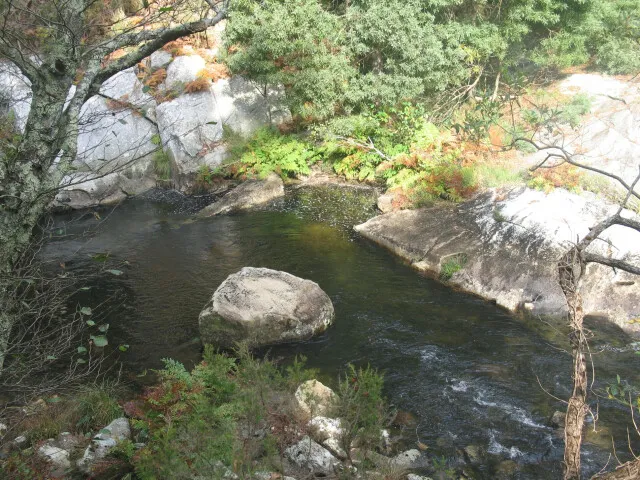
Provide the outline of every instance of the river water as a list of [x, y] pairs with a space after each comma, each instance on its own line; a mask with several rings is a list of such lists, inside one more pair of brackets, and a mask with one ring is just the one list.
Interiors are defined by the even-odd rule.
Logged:
[[[57, 235], [45, 246], [42, 257], [54, 263], [64, 262], [68, 269], [82, 272], [97, 268], [93, 255], [107, 252], [111, 259], [126, 263], [121, 276], [103, 275], [82, 301], [95, 308], [104, 301], [111, 345], [129, 344], [129, 350], [119, 354], [129, 381], [140, 382], [144, 371], [160, 367], [162, 358], [172, 357], [192, 366], [201, 355], [197, 322], [199, 313], [224, 278], [246, 266], [274, 268], [317, 282], [330, 295], [336, 310], [336, 322], [324, 335], [300, 344], [274, 347], [267, 353], [286, 362], [298, 354], [306, 355], [309, 366], [321, 369], [323, 380], [331, 383], [349, 362], [362, 366], [368, 363], [384, 372], [386, 393], [394, 408], [411, 413], [417, 423], [401, 432], [407, 448], [414, 447], [417, 439], [429, 446], [428, 455], [442, 457], [451, 465], [460, 465], [462, 447], [476, 445], [487, 451], [486, 459], [474, 471], [477, 478], [495, 478], [495, 470], [514, 467], [501, 462], [512, 460], [518, 467], [508, 478], [560, 478], [563, 442], [547, 421], [554, 411], [564, 407], [557, 398], [569, 398], [570, 358], [562, 326], [517, 318], [480, 299], [453, 290], [414, 271], [384, 250], [356, 236], [351, 227], [375, 215], [375, 195], [365, 190], [334, 187], [289, 189], [285, 198], [259, 211], [195, 221], [190, 216], [204, 202], [169, 192], [157, 192], [145, 198], [128, 201], [113, 209], [101, 210], [99, 215], [57, 215]], [[628, 345], [630, 341], [616, 329], [596, 324], [593, 346], [598, 390], [617, 376], [638, 384], [640, 358]], [[590, 431], [584, 455], [585, 473], [596, 473], [608, 460], [613, 434], [620, 459], [628, 458], [626, 428], [632, 426], [627, 409], [601, 398], [596, 433]]]

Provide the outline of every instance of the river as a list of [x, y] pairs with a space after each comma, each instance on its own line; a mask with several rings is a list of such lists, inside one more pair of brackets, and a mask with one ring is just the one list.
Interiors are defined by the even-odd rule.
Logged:
[[[505, 460], [515, 461], [517, 469], [512, 478], [560, 478], [563, 441], [549, 425], [549, 417], [564, 406], [558, 399], [568, 399], [571, 363], [562, 326], [514, 316], [482, 300], [451, 289], [436, 280], [418, 274], [388, 252], [358, 237], [351, 228], [377, 214], [371, 191], [336, 187], [289, 189], [285, 198], [254, 212], [193, 221], [191, 215], [204, 202], [169, 192], [156, 192], [144, 198], [127, 201], [115, 208], [100, 210], [100, 216], [76, 213], [55, 216], [57, 234], [44, 248], [42, 257], [53, 263], [64, 262], [69, 270], [81, 272], [97, 268], [92, 256], [101, 253], [126, 264], [120, 276], [104, 274], [82, 300], [94, 308], [104, 301], [111, 345], [129, 344], [129, 350], [119, 354], [129, 382], [143, 381], [142, 373], [161, 366], [161, 358], [172, 357], [190, 366], [199, 360], [198, 315], [220, 282], [245, 266], [276, 268], [316, 282], [330, 295], [336, 310], [336, 323], [325, 334], [305, 343], [269, 348], [268, 355], [286, 362], [298, 354], [306, 355], [309, 366], [320, 368], [323, 380], [331, 383], [347, 364], [370, 364], [384, 372], [386, 394], [395, 408], [412, 413], [418, 424], [401, 432], [406, 447], [414, 447], [417, 439], [429, 446], [428, 455], [442, 457], [452, 466], [461, 466], [461, 448], [475, 444], [488, 452], [482, 464], [472, 469], [477, 478], [494, 478], [497, 469], [506, 467]], [[630, 340], [616, 329], [595, 324], [594, 357], [597, 374], [595, 388], [601, 390], [618, 375], [638, 385], [640, 358], [629, 345]], [[585, 474], [595, 473], [606, 463], [611, 449], [610, 434], [614, 434], [620, 459], [627, 458], [626, 428], [632, 426], [627, 408], [601, 398], [597, 434], [590, 432], [584, 455]]]

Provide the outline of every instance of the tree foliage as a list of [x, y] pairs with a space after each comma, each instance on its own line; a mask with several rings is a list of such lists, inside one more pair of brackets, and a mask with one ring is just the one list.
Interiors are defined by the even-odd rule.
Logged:
[[456, 88], [466, 87], [465, 95], [478, 91], [497, 92], [501, 80], [532, 71], [535, 65], [554, 68], [590, 62], [611, 73], [629, 73], [640, 67], [639, 27], [640, 0], [616, 0], [605, 2], [593, 0], [407, 0], [360, 0], [344, 1], [298, 0], [246, 1], [233, 7], [227, 41], [231, 69], [263, 84], [284, 85], [292, 112], [303, 117], [323, 118], [342, 113], [357, 113], [370, 106], [385, 107]]

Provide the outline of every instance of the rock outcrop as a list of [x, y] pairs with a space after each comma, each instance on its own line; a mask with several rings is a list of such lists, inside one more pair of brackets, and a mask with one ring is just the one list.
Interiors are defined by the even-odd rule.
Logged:
[[[228, 156], [223, 134], [226, 128], [247, 137], [264, 125], [276, 125], [290, 118], [290, 113], [283, 106], [283, 90], [275, 89], [260, 93], [251, 82], [240, 76], [218, 79], [208, 89], [194, 93], [184, 92], [187, 85], [198, 78], [201, 71], [207, 67], [207, 60], [196, 54], [173, 57], [167, 51], [157, 51], [143, 63], [148, 73], [165, 67], [167, 74], [163, 82], [154, 87], [157, 93], [172, 92], [173, 99], [162, 101], [162, 95], [153, 97], [138, 67], [129, 68], [115, 75], [103, 84], [98, 95], [88, 99], [81, 111], [77, 155], [68, 174], [62, 179], [60, 192], [53, 203], [53, 207], [77, 209], [115, 203], [131, 195], [140, 194], [156, 185], [155, 161], [164, 151], [171, 168], [171, 183], [181, 190], [189, 191], [196, 182], [198, 170], [204, 167], [215, 168]], [[30, 82], [10, 62], [0, 62], [0, 113], [11, 113], [17, 131], [24, 131], [31, 104]], [[73, 88], [69, 93], [69, 99], [76, 93]]]
[[240, 272], [230, 275], [216, 290], [211, 301], [198, 317], [202, 342], [225, 348], [233, 347], [237, 341], [245, 341], [252, 347], [284, 343], [304, 340], [326, 330], [334, 319], [334, 310], [330, 299], [316, 283], [296, 277], [290, 274], [264, 268], [245, 267]]
[[[420, 270], [439, 274], [452, 262], [459, 264], [448, 282], [456, 286], [490, 300], [512, 311], [524, 309], [534, 314], [561, 315], [566, 312], [566, 304], [557, 280], [557, 261], [577, 238], [582, 238], [596, 222], [615, 211], [616, 206], [604, 203], [592, 194], [577, 195], [558, 189], [548, 194], [522, 187], [507, 191], [492, 190], [460, 205], [440, 205], [427, 209], [398, 211], [377, 217], [354, 228], [363, 236], [390, 249]], [[640, 283], [637, 278], [620, 271], [593, 264], [588, 266], [582, 289], [585, 313], [596, 315], [606, 315], [625, 327], [626, 321], [640, 316]], [[594, 243], [593, 248], [603, 255], [634, 260], [640, 259], [640, 233], [621, 227], [615, 227], [606, 231], [602, 241]]]
[[[570, 75], [556, 86], [559, 91], [568, 96], [579, 94], [587, 95], [591, 102], [591, 112], [580, 120], [580, 125], [575, 128], [568, 126], [542, 134], [540, 140], [547, 145], [557, 145], [575, 156], [575, 160], [590, 166], [595, 167], [622, 178], [631, 186], [638, 173], [638, 159], [640, 155], [640, 145], [637, 140], [640, 136], [640, 88], [637, 82], [627, 81], [600, 74], [581, 74]], [[530, 156], [524, 161], [532, 165], [540, 163], [552, 150], [547, 149]], [[600, 182], [611, 183], [611, 188], [619, 191], [619, 195], [626, 193], [616, 181], [600, 176]], [[635, 190], [640, 193], [640, 184]]]
[[280, 177], [276, 174], [272, 174], [263, 180], [250, 180], [245, 182], [228, 193], [219, 200], [201, 210], [197, 216], [203, 218], [229, 213], [242, 210], [248, 210], [276, 199], [284, 196], [284, 185]]

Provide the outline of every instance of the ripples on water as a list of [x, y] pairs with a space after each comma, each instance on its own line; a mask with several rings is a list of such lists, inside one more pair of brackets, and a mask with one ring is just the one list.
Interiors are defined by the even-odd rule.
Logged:
[[[80, 271], [95, 268], [89, 256], [108, 251], [113, 258], [130, 262], [123, 276], [103, 279], [85, 300], [93, 306], [113, 292], [118, 292], [118, 303], [109, 319], [112, 344], [127, 343], [131, 348], [121, 356], [131, 380], [146, 369], [161, 367], [161, 358], [174, 357], [191, 367], [200, 356], [197, 316], [219, 284], [230, 274], [246, 266], [274, 268], [316, 281], [329, 294], [336, 308], [336, 323], [325, 334], [306, 343], [270, 348], [269, 355], [287, 361], [297, 354], [307, 355], [309, 366], [320, 368], [324, 379], [332, 382], [347, 363], [370, 364], [385, 372], [387, 394], [396, 408], [412, 412], [418, 420], [418, 429], [403, 432], [408, 448], [419, 438], [430, 447], [429, 454], [445, 456], [453, 465], [461, 458], [460, 449], [469, 444], [479, 445], [489, 453], [489, 461], [475, 472], [481, 478], [493, 478], [494, 468], [505, 458], [519, 463], [518, 478], [560, 478], [563, 441], [546, 425], [553, 411], [564, 407], [542, 390], [538, 382], [552, 395], [567, 399], [571, 358], [558, 347], [565, 347], [563, 337], [542, 322], [519, 320], [476, 298], [456, 292], [410, 269], [385, 251], [357, 237], [351, 227], [375, 215], [375, 193], [335, 187], [289, 190], [286, 197], [259, 211], [194, 222], [189, 216], [211, 199], [186, 198], [176, 192], [157, 192], [102, 213], [103, 223], [91, 216], [64, 215], [56, 220], [66, 234], [79, 233], [93, 226], [98, 228], [91, 236], [61, 238], [46, 245], [44, 257]], [[602, 348], [615, 344], [607, 353], [595, 356], [599, 385], [618, 374], [637, 383], [638, 359], [621, 338], [608, 332], [601, 342]], [[629, 421], [627, 411], [605, 401], [599, 407], [602, 424], [618, 435], [621, 452]], [[588, 445], [585, 449], [585, 468], [589, 474], [600, 469], [607, 459], [608, 450]]]

